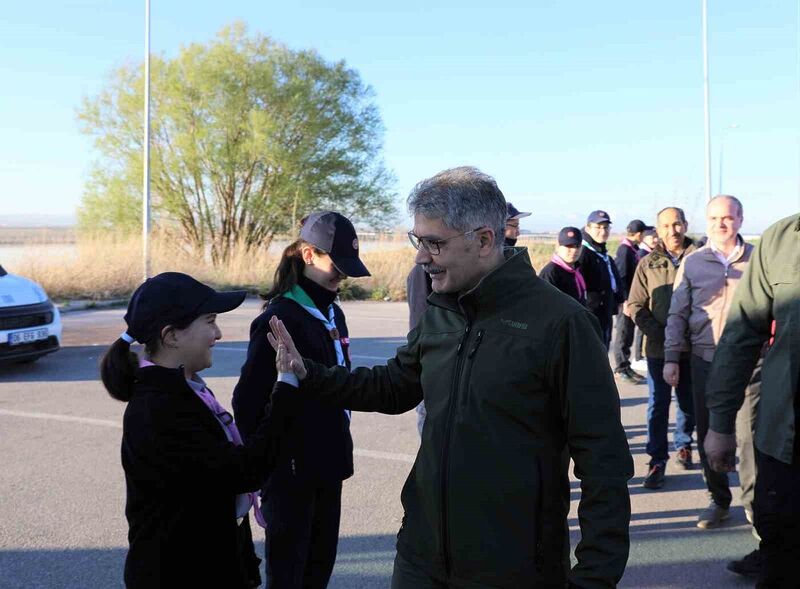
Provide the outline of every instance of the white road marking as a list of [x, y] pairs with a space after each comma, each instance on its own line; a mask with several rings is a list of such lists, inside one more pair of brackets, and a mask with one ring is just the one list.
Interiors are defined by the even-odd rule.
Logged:
[[[358, 355], [354, 354], [350, 357], [354, 359], [367, 360], [373, 360], [385, 362], [389, 358], [385, 357], [372, 356], [364, 355]], [[214, 350], [228, 351], [243, 352], [247, 352], [246, 348], [241, 348], [225, 346], [217, 345], [214, 346]]]
[[57, 414], [26, 412], [12, 410], [0, 409], [0, 415], [50, 420], [54, 421], [82, 423], [91, 425], [95, 425], [120, 429], [122, 428], [122, 422], [77, 416], [74, 416]]
[[[0, 415], [15, 417], [29, 418], [65, 422], [69, 422], [121, 429], [123, 424], [117, 421], [67, 415], [33, 412], [27, 412], [3, 409], [0, 409]], [[407, 463], [412, 464], [415, 459], [414, 455], [409, 454], [386, 452], [355, 448], [354, 455], [363, 457], [387, 460]]]

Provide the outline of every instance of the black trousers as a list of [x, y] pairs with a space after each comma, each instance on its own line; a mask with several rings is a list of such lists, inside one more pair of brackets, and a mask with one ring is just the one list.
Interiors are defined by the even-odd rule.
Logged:
[[617, 373], [631, 367], [630, 359], [631, 353], [631, 349], [634, 339], [635, 324], [631, 318], [621, 312], [616, 316], [614, 337], [611, 349], [614, 360], [614, 371]]
[[[727, 473], [721, 473], [713, 470], [709, 465], [705, 451], [704, 442], [709, 429], [709, 411], [706, 405], [706, 396], [705, 392], [710, 369], [712, 364], [695, 355], [691, 354], [691, 373], [697, 445], [700, 457], [704, 479], [711, 498], [715, 504], [724, 508], [729, 508], [732, 498]], [[685, 377], [682, 373], [679, 378], [683, 379]]]
[[600, 324], [603, 341], [607, 351], [609, 349], [611, 340], [613, 323], [613, 316], [611, 312], [604, 309], [601, 309], [594, 313]]
[[762, 570], [756, 585], [757, 589], [800, 589], [800, 575], [797, 571], [797, 565], [800, 560], [800, 453], [796, 443], [792, 465], [788, 465], [755, 449], [758, 472], [756, 482], [754, 507], [756, 528], [761, 538], [760, 550], [762, 557]]
[[302, 484], [290, 477], [272, 478], [266, 487], [262, 503], [262, 509], [267, 525], [265, 546], [266, 566], [266, 589], [326, 589], [332, 573], [336, 558], [340, 520], [342, 483], [315, 487]]

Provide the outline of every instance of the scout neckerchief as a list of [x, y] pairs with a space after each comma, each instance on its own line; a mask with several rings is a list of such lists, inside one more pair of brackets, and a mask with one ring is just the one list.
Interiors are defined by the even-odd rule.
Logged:
[[575, 281], [578, 294], [578, 299], [582, 300], [586, 292], [586, 286], [585, 281], [579, 269], [576, 267], [571, 266], [567, 263], [559, 256], [554, 253], [550, 261], [574, 276]]
[[605, 263], [607, 267], [609, 273], [612, 291], [616, 293], [617, 291], [617, 285], [616, 281], [609, 256], [607, 252], [601, 252], [596, 249], [585, 238], [583, 241], [583, 245], [600, 257]]
[[[337, 364], [341, 366], [346, 366], [344, 353], [341, 340], [340, 335], [335, 323], [335, 316], [333, 304], [329, 305], [327, 319], [316, 306], [308, 294], [304, 291], [300, 285], [295, 285], [287, 292], [283, 294], [283, 297], [294, 301], [304, 309], [312, 316], [322, 322], [327, 329], [330, 336], [333, 342], [337, 358]], [[349, 410], [344, 410], [349, 420], [351, 418], [351, 414]]]
[[639, 247], [639, 246], [632, 243], [628, 238], [624, 238], [620, 244], [620, 246], [625, 246], [631, 249], [638, 257]]

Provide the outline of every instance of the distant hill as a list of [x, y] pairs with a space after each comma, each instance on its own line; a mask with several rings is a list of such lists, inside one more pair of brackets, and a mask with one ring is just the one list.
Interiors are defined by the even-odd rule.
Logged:
[[7, 215], [0, 214], [0, 227], [26, 228], [31, 227], [73, 227], [76, 223], [76, 216], [69, 214], [5, 214]]

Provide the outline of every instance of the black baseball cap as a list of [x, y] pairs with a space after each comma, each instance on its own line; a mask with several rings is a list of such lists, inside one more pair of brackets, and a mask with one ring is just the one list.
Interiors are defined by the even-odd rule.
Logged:
[[131, 297], [124, 319], [128, 326], [126, 333], [133, 339], [142, 343], [149, 342], [159, 335], [165, 326], [210, 313], [222, 313], [230, 311], [241, 305], [246, 296], [246, 290], [219, 292], [186, 274], [175, 272], [165, 272], [148, 279], [138, 287]]
[[515, 208], [513, 204], [507, 201], [507, 220], [515, 219], [519, 219], [521, 218], [530, 216], [532, 212], [521, 212]]
[[300, 237], [305, 241], [315, 246], [329, 255], [336, 266], [341, 272], [350, 277], [363, 277], [371, 275], [359, 257], [359, 244], [356, 232], [351, 222], [341, 214], [329, 211], [324, 211], [311, 214], [301, 221]]
[[568, 226], [561, 229], [558, 235], [558, 244], [561, 246], [575, 247], [581, 245], [582, 241], [582, 234], [581, 230], [575, 227]]
[[643, 230], [643, 237], [650, 236], [656, 236], [657, 232], [654, 226], [646, 226]]
[[641, 232], [646, 230], [648, 226], [642, 221], [638, 219], [633, 219], [635, 220], [630, 221], [627, 227], [627, 231], [629, 234], [633, 234]]
[[587, 223], [595, 223], [599, 224], [603, 223], [607, 223], [611, 224], [611, 220], [607, 212], [602, 210], [596, 210], [591, 212], [587, 220]]

